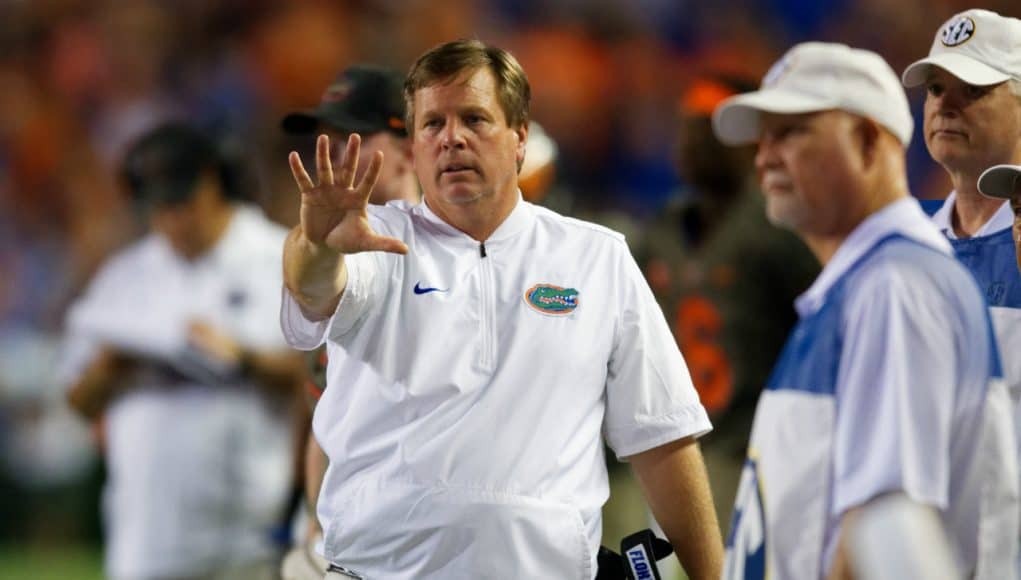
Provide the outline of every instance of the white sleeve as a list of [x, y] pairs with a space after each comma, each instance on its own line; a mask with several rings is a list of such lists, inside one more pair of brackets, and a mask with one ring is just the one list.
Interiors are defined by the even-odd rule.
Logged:
[[65, 338], [64, 353], [58, 373], [62, 382], [74, 381], [104, 344], [128, 354], [170, 360], [186, 345], [186, 326], [172, 309], [151, 307], [144, 292], [137, 292], [137, 279], [148, 274], [138, 254], [122, 255], [109, 260], [95, 276], [81, 297], [69, 308], [65, 321]]
[[78, 298], [69, 308], [64, 320], [64, 333], [60, 355], [55, 372], [56, 381], [66, 389], [76, 382], [101, 349], [101, 342], [92, 336], [88, 329], [89, 311], [97, 309], [91, 305], [104, 272], [101, 270], [90, 284], [84, 295]]
[[379, 252], [367, 252], [345, 256], [345, 263], [348, 274], [347, 283], [336, 310], [330, 318], [318, 321], [309, 320], [287, 288], [282, 289], [280, 322], [284, 337], [289, 345], [300, 350], [314, 350], [324, 343], [328, 336], [333, 339], [339, 339], [351, 329], [367, 312], [378, 294], [377, 273]]
[[625, 249], [618, 268], [620, 310], [616, 324], [613, 350], [608, 364], [604, 436], [618, 458], [624, 458], [688, 436], [700, 436], [710, 431], [712, 426], [695, 390], [685, 363], [660, 308], [632, 256]]
[[68, 333], [64, 338], [60, 348], [60, 354], [55, 372], [55, 381], [63, 390], [67, 390], [81, 378], [82, 374], [95, 358], [100, 350], [100, 345], [96, 342], [81, 334], [73, 333]]
[[914, 501], [941, 509], [947, 507], [950, 472], [950, 443], [956, 387], [954, 378], [959, 376], [958, 352], [954, 339], [961, 334], [947, 315], [950, 305], [930, 283], [911, 280], [912, 270], [896, 270], [888, 263], [855, 287], [848, 287], [844, 342], [836, 389], [837, 420], [834, 445], [834, 485], [831, 517], [835, 517], [884, 493], [903, 492]]

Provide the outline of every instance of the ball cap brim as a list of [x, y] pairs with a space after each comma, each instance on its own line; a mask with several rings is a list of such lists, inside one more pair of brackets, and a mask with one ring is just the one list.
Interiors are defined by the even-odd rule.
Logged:
[[712, 120], [715, 132], [720, 141], [728, 145], [743, 145], [755, 142], [759, 139], [760, 129], [760, 120], [763, 113], [786, 114], [796, 114], [818, 112], [835, 108], [837, 104], [821, 97], [782, 89], [765, 89], [735, 96], [723, 101], [714, 112]]
[[984, 195], [995, 198], [1010, 199], [1021, 196], [1021, 166], [1013, 165], [997, 165], [986, 170], [982, 173], [978, 181], [979, 191]]
[[935, 66], [945, 70], [965, 83], [976, 86], [986, 86], [998, 84], [1010, 80], [1010, 76], [965, 54], [957, 53], [937, 53], [909, 65], [902, 75], [902, 81], [905, 87], [912, 88], [926, 83], [930, 74], [931, 67]]
[[403, 94], [404, 75], [396, 70], [372, 65], [363, 64], [352, 66], [341, 72], [324, 93], [319, 104], [315, 109], [295, 112], [284, 117], [281, 122], [284, 131], [293, 134], [306, 134], [330, 128], [346, 133], [358, 133], [366, 135], [384, 131], [388, 131], [402, 137], [408, 136], [405, 126], [405, 106]]

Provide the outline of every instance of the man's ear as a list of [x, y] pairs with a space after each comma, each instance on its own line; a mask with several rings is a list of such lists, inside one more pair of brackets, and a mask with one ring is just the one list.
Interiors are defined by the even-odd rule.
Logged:
[[516, 149], [516, 154], [517, 166], [519, 173], [522, 168], [525, 156], [528, 132], [528, 123], [524, 123], [514, 130], [518, 138], [518, 141]]
[[867, 168], [872, 166], [877, 160], [880, 136], [882, 130], [876, 122], [867, 118], [859, 118], [855, 128], [855, 135], [857, 144], [862, 157], [863, 167]]

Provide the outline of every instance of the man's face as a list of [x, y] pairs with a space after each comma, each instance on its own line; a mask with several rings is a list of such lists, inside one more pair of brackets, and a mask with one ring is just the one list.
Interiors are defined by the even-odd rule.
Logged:
[[150, 215], [151, 228], [167, 240], [176, 253], [187, 259], [195, 258], [201, 253], [198, 241], [196, 216], [197, 212], [193, 199], [182, 203], [170, 205], [162, 205], [152, 209]]
[[755, 164], [761, 187], [767, 201], [767, 216], [771, 222], [802, 234], [827, 235], [838, 231], [855, 203], [854, 196], [849, 193], [853, 175], [852, 156], [854, 149], [853, 133], [855, 117], [839, 111], [792, 115], [764, 114], [761, 119], [760, 139]]
[[926, 84], [927, 90], [924, 112], [924, 135], [926, 144], [932, 158], [952, 173], [960, 172], [977, 174], [995, 164], [1019, 162], [1021, 153], [1021, 104], [1007, 83], [989, 86], [976, 86], [967, 84], [944, 70], [933, 66]]
[[210, 232], [212, 217], [217, 209], [223, 202], [218, 191], [215, 178], [208, 174], [200, 177], [190, 198], [179, 203], [154, 205], [150, 210], [149, 219], [151, 229], [165, 238], [176, 253], [185, 259], [193, 259], [203, 254], [212, 242]]
[[[398, 136], [388, 131], [382, 131], [367, 135], [362, 135], [361, 151], [356, 174], [359, 178], [367, 167], [373, 153], [378, 150], [384, 154], [384, 160], [377, 183], [369, 200], [372, 204], [382, 205], [393, 200], [405, 200], [411, 203], [418, 203], [418, 185], [411, 161], [410, 140]], [[331, 159], [335, 168], [339, 166], [347, 141], [347, 135], [333, 131], [327, 131], [331, 146]]]
[[511, 128], [499, 103], [494, 75], [488, 68], [479, 68], [462, 74], [448, 81], [418, 89], [414, 96], [414, 129], [412, 146], [414, 166], [426, 199], [434, 207], [450, 204], [463, 205], [479, 202], [504, 201], [510, 196], [516, 196], [518, 167], [524, 156], [527, 127]]

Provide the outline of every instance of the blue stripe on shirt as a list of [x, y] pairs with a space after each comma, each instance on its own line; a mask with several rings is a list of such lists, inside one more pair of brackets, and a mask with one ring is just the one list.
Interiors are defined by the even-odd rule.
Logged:
[[1019, 275], [1012, 229], [1008, 228], [991, 235], [965, 239], [954, 239], [950, 240], [959, 261], [972, 273], [979, 285], [987, 304], [992, 307], [1021, 308], [1021, 275]]

